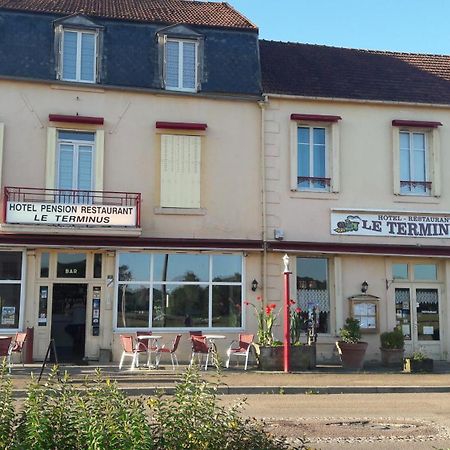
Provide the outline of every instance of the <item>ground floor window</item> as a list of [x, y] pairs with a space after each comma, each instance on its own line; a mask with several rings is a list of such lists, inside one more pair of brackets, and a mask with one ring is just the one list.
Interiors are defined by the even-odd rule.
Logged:
[[118, 257], [117, 280], [117, 315], [116, 328], [240, 328], [242, 324], [242, 287], [243, 260], [241, 254], [148, 253], [120, 253]]
[[23, 271], [23, 252], [6, 252], [0, 252], [0, 330], [5, 329], [19, 329], [21, 310], [22, 287]]
[[316, 314], [317, 331], [320, 333], [330, 333], [330, 300], [329, 289], [328, 260], [325, 258], [319, 258], [297, 257], [297, 301], [298, 305], [302, 310], [302, 314], [305, 321], [312, 317], [314, 311]]

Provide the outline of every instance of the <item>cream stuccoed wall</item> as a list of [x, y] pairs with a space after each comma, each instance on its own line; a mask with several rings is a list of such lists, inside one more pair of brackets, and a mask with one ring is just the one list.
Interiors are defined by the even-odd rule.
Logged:
[[[446, 150], [450, 143], [450, 108], [425, 106], [320, 100], [313, 101], [283, 98], [273, 98], [269, 95], [265, 116], [265, 153], [267, 212], [267, 234], [269, 241], [274, 235], [274, 229], [283, 228], [285, 241], [373, 243], [405, 244], [450, 245], [449, 239], [425, 238], [342, 236], [330, 234], [330, 212], [332, 208], [385, 210], [395, 212], [406, 211], [429, 212], [450, 212], [450, 185], [445, 168], [450, 167], [450, 154]], [[338, 193], [291, 192], [290, 187], [290, 168], [295, 162], [291, 161], [291, 113], [306, 114], [333, 115], [342, 117], [337, 126], [339, 130], [340, 150], [339, 164], [340, 188]], [[393, 194], [393, 128], [391, 124], [394, 119], [441, 122], [438, 132], [440, 144], [441, 197], [402, 196]]]
[[[159, 94], [114, 90], [13, 81], [1, 81], [0, 86], [0, 123], [4, 125], [4, 137], [2, 186], [45, 187], [47, 127], [69, 128], [63, 124], [48, 121], [49, 114], [75, 115], [104, 117], [105, 123], [103, 127], [105, 139], [103, 190], [142, 193], [142, 236], [231, 239], [259, 239], [261, 235], [259, 156], [260, 152], [260, 110], [256, 100], [217, 99], [164, 93]], [[155, 121], [207, 123], [208, 127], [202, 138], [201, 159], [201, 213], [196, 215], [187, 211], [176, 216], [160, 213], [160, 136], [155, 128]], [[70, 128], [78, 128], [73, 123]]]
[[[290, 242], [357, 243], [372, 244], [450, 246], [450, 239], [424, 238], [356, 236], [331, 235], [330, 230], [330, 213], [333, 208], [391, 211], [443, 212], [450, 213], [450, 183], [445, 174], [450, 166], [450, 156], [446, 150], [450, 143], [450, 107], [327, 100], [310, 100], [267, 95], [264, 117], [265, 180], [267, 239], [273, 241], [275, 228], [284, 231], [284, 245]], [[440, 351], [436, 351], [436, 358], [448, 359], [450, 344], [450, 318], [448, 313], [450, 277], [450, 262], [444, 258], [387, 257], [383, 256], [309, 253], [297, 251], [290, 253], [292, 274], [290, 297], [296, 299], [296, 256], [329, 257], [329, 284], [331, 325], [329, 334], [318, 336], [318, 361], [338, 362], [335, 342], [339, 331], [349, 313], [349, 297], [360, 294], [361, 283], [366, 279], [369, 283], [369, 294], [379, 297], [379, 333], [363, 335], [363, 339], [369, 343], [366, 361], [380, 361], [380, 333], [392, 329], [396, 324], [394, 290], [397, 284], [392, 280], [392, 262], [434, 263], [439, 267], [439, 279], [433, 285], [440, 289]], [[339, 132], [339, 193], [292, 192], [290, 184], [291, 166], [297, 162], [291, 160], [291, 114], [329, 115], [342, 117], [337, 125]], [[441, 185], [440, 197], [398, 196], [393, 193], [394, 176], [393, 161], [393, 128], [391, 122], [395, 119], [442, 122], [438, 129]], [[281, 304], [283, 298], [282, 253], [268, 254], [266, 283], [267, 301]], [[278, 324], [276, 331], [278, 339], [282, 337], [282, 328]]]

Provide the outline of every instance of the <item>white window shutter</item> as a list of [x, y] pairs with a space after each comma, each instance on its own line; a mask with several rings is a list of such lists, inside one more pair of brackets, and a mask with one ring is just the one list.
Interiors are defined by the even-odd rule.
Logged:
[[400, 195], [400, 148], [399, 141], [400, 139], [399, 130], [396, 126], [392, 128], [393, 152], [393, 191], [394, 195]]
[[55, 59], [56, 79], [59, 79], [58, 80], [62, 78], [62, 36], [63, 30], [62, 26], [59, 26], [55, 28]]
[[200, 208], [200, 189], [201, 155], [201, 138], [197, 136], [161, 135], [161, 207], [186, 208]]
[[431, 154], [431, 165], [431, 176], [430, 178], [432, 182], [432, 195], [436, 197], [441, 197], [441, 174], [440, 151], [439, 131], [436, 127], [428, 135], [429, 139], [428, 148]]
[[52, 127], [47, 127], [47, 143], [46, 160], [46, 164], [45, 187], [48, 189], [52, 189], [56, 188], [55, 172], [56, 170], [56, 128]]
[[331, 168], [330, 172], [331, 180], [331, 192], [338, 193], [340, 189], [340, 138], [339, 127], [338, 123], [333, 123], [331, 126], [331, 146], [328, 142], [328, 145], [327, 151], [331, 153], [330, 157], [331, 163]]

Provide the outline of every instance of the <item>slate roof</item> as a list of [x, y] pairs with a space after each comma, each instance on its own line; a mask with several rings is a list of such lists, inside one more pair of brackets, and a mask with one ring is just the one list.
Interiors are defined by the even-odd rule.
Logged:
[[0, 0], [0, 9], [5, 9], [45, 13], [54, 13], [66, 15], [81, 13], [88, 16], [100, 17], [113, 19], [174, 24], [178, 23], [216, 27], [235, 28], [257, 30], [256, 26], [227, 3], [223, 2], [210, 2], [186, 0]]
[[269, 41], [260, 40], [260, 49], [263, 86], [263, 92], [313, 97], [406, 102], [440, 104], [450, 104], [450, 56], [377, 51], [341, 48], [307, 44]]

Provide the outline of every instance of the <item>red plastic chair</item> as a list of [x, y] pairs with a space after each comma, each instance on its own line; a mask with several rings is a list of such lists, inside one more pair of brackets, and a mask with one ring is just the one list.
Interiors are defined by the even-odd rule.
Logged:
[[10, 348], [10, 353], [19, 353], [20, 355], [20, 360], [23, 366], [24, 366], [23, 355], [23, 350], [27, 337], [27, 333], [16, 333], [13, 343]]
[[177, 367], [178, 367], [178, 360], [176, 354], [177, 349], [182, 335], [178, 333], [173, 341], [171, 349], [165, 347], [165, 345], [161, 346], [158, 350], [156, 358], [156, 366], [159, 367], [159, 365], [162, 353], [169, 353], [171, 358], [172, 366], [173, 370], [175, 370], [175, 362]]
[[209, 356], [211, 352], [211, 349], [206, 342], [206, 336], [200, 336], [194, 335], [190, 337], [192, 344], [192, 353], [191, 357], [190, 366], [192, 366], [196, 357], [202, 359], [205, 354], [206, 356], [206, 360], [205, 364], [204, 369], [207, 370], [209, 360]]
[[121, 370], [125, 357], [132, 357], [131, 370], [139, 367], [139, 353], [147, 353], [147, 347], [143, 344], [139, 342], [135, 343], [132, 335], [120, 335], [120, 339], [122, 346], [123, 351], [121, 357], [119, 365], [119, 370]]
[[233, 343], [237, 341], [233, 341], [227, 351], [227, 357], [226, 368], [229, 368], [229, 363], [232, 355], [238, 356], [245, 357], [245, 363], [244, 370], [247, 370], [249, 353], [253, 343], [254, 335], [252, 334], [239, 334], [239, 338], [238, 347], [233, 347]]
[[[157, 353], [159, 347], [156, 345], [154, 340], [146, 339], [139, 339], [138, 341], [144, 345], [146, 345], [145, 346], [147, 350], [147, 364], [149, 367], [152, 363], [151, 356], [152, 353]], [[143, 336], [150, 336], [152, 335], [152, 331], [140, 331], [136, 332], [136, 337]]]
[[6, 361], [9, 373], [11, 373], [11, 349], [12, 337], [6, 337], [0, 339], [0, 362], [2, 358], [7, 360]]
[[190, 336], [201, 336], [203, 335], [202, 331], [191, 331], [189, 332]]

